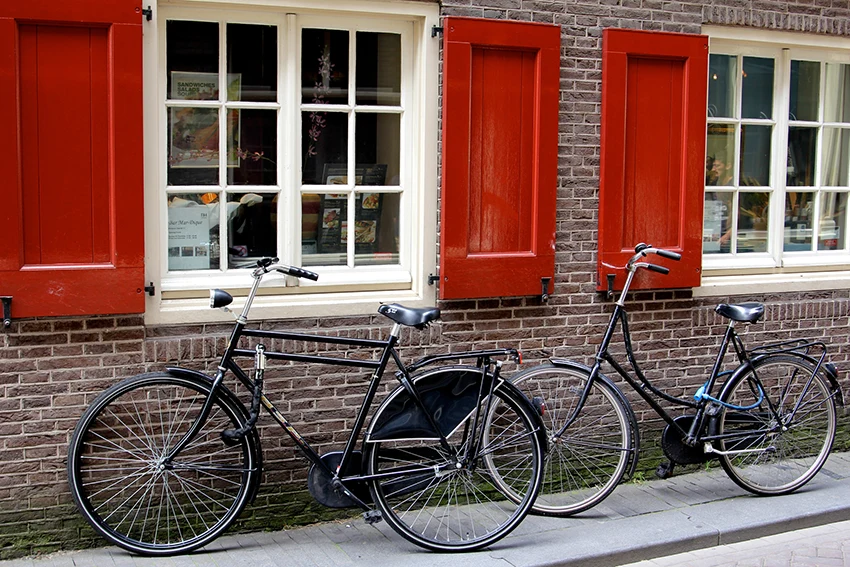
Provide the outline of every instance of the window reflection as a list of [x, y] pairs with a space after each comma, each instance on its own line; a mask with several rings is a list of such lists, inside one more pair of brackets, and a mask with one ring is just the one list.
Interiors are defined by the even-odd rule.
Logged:
[[827, 63], [825, 67], [824, 104], [824, 122], [850, 122], [850, 65], [844, 64]]
[[822, 185], [832, 187], [848, 187], [850, 183], [850, 129], [824, 127], [822, 138]]
[[790, 93], [789, 116], [790, 120], [801, 121], [818, 121], [818, 106], [820, 82], [820, 63], [816, 62], [792, 60], [791, 65], [791, 76]]
[[251, 101], [277, 101], [277, 30], [275, 26], [236, 24], [227, 24], [227, 56], [228, 74], [237, 78], [238, 88], [228, 92], [228, 100]]
[[824, 193], [821, 198], [820, 217], [818, 235], [818, 250], [845, 250], [845, 239], [844, 230], [846, 226], [848, 193], [843, 193]]
[[734, 113], [736, 97], [736, 86], [737, 56], [710, 54], [709, 59], [708, 104], [708, 117], [724, 117], [729, 118], [734, 117]]
[[356, 119], [356, 133], [355, 152], [358, 168], [362, 164], [375, 164], [371, 169], [382, 172], [381, 176], [359, 176], [355, 178], [355, 183], [359, 185], [399, 185], [399, 172], [400, 114], [370, 114], [358, 113]]
[[703, 254], [730, 253], [732, 227], [732, 218], [730, 214], [733, 209], [733, 193], [706, 191], [705, 196], [703, 238]]
[[814, 193], [808, 192], [792, 192], [786, 193], [784, 216], [785, 220], [783, 246], [784, 251], [810, 251], [812, 247], [812, 229]]
[[735, 126], [728, 124], [709, 124], [707, 137], [706, 174], [705, 185], [710, 186], [731, 186], [735, 184], [734, 174]]
[[356, 103], [360, 105], [373, 105], [398, 106], [401, 102], [401, 55], [400, 38], [398, 34], [364, 32], [357, 32], [356, 37], [357, 60], [356, 83]]
[[348, 204], [348, 193], [329, 193], [327, 194], [302, 194], [302, 264], [306, 266], [325, 265], [347, 265], [348, 229], [349, 225]]
[[236, 193], [229, 195], [227, 205], [228, 229], [228, 259], [230, 268], [255, 267], [257, 258], [277, 256], [277, 195], [262, 195], [254, 193]]
[[277, 154], [277, 112], [272, 110], [237, 109], [230, 112], [235, 113], [236, 119], [231, 121], [229, 128], [235, 129], [228, 137], [228, 153], [234, 156], [228, 167], [228, 183], [238, 185], [275, 185], [277, 181], [277, 168], [276, 164]]
[[399, 246], [399, 206], [400, 196], [396, 194], [368, 193], [357, 193], [355, 201], [356, 205], [354, 218], [355, 258], [355, 265], [397, 264], [399, 260], [398, 256]]
[[763, 192], [752, 193], [743, 191], [739, 196], [738, 226], [737, 233], [737, 252], [766, 252], [767, 248], [769, 221], [769, 193]]
[[774, 60], [769, 58], [743, 57], [742, 82], [742, 118], [768, 119], [772, 118], [774, 72]]
[[302, 34], [301, 82], [302, 102], [306, 104], [320, 104], [325, 103], [348, 104], [348, 84], [349, 36], [348, 31], [316, 29], [303, 29]]
[[815, 186], [815, 168], [817, 128], [790, 127], [788, 133], [788, 155], [786, 169], [786, 185], [791, 186]]
[[769, 186], [770, 176], [771, 132], [772, 128], [768, 126], [743, 125], [741, 133], [740, 176], [740, 185], [747, 186]]
[[334, 184], [339, 178], [327, 180], [341, 169], [345, 172], [348, 161], [347, 147], [348, 133], [348, 114], [341, 112], [302, 112], [302, 184]]
[[218, 64], [219, 48], [219, 28], [218, 23], [169, 20], [166, 24], [167, 45], [166, 50], [167, 81], [166, 85], [168, 98], [179, 100], [217, 100], [219, 96]]

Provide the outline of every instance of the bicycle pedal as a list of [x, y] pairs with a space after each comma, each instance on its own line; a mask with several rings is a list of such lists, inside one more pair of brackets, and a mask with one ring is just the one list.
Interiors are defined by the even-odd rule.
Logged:
[[673, 473], [674, 467], [674, 463], [668, 461], [660, 464], [655, 471], [655, 475], [660, 479], [666, 479], [671, 477]]
[[365, 522], [369, 525], [373, 525], [382, 521], [382, 516], [380, 511], [376, 510], [370, 510], [362, 514]]

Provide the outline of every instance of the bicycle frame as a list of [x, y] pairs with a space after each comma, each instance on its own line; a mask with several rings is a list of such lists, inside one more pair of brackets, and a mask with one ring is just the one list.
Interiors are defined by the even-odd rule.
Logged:
[[[381, 349], [377, 359], [357, 359], [262, 350], [264, 359], [342, 366], [372, 370], [370, 381], [345, 445], [339, 464], [333, 470], [264, 394], [260, 396], [260, 403], [285, 431], [308, 460], [331, 478], [333, 487], [341, 491], [358, 506], [367, 511], [372, 508], [346, 487], [346, 483], [367, 481], [390, 476], [395, 473], [371, 475], [340, 476], [354, 456], [358, 440], [390, 359], [398, 366], [396, 377], [440, 436], [440, 444], [450, 453], [454, 452], [431, 414], [424, 406], [411, 377], [412, 372], [427, 365], [446, 360], [474, 359], [484, 378], [490, 371], [490, 367], [495, 366], [489, 385], [489, 392], [479, 391], [479, 401], [486, 395], [491, 395], [499, 379], [501, 361], [493, 361], [492, 356], [519, 358], [516, 349], [495, 349], [426, 356], [405, 367], [396, 349], [402, 325], [395, 323], [387, 340], [344, 338], [323, 335], [252, 329], [247, 328], [247, 315], [264, 273], [259, 269], [254, 272], [254, 283], [220, 360], [210, 393], [198, 417], [184, 437], [176, 444], [164, 461], [168, 464], [193, 439], [209, 415], [216, 392], [223, 387], [222, 382], [227, 371], [232, 372], [250, 391], [254, 391], [256, 384], [234, 359], [238, 357], [256, 357], [256, 350], [236, 348], [242, 337], [277, 340], [291, 340], [310, 343], [332, 344], [352, 348]], [[467, 459], [480, 440], [468, 445], [462, 459]], [[432, 471], [430, 467], [421, 471], [411, 470], [407, 473]], [[482, 390], [488, 380], [481, 380]]]

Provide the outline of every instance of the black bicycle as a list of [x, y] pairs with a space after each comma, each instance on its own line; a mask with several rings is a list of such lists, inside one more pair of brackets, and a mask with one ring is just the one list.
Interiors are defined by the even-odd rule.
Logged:
[[[737, 323], [756, 323], [765, 312], [762, 303], [719, 304], [715, 311], [729, 321], [713, 367], [706, 381], [690, 399], [672, 396], [653, 385], [639, 368], [631, 343], [625, 301], [637, 269], [647, 269], [667, 275], [669, 268], [641, 261], [652, 254], [678, 261], [681, 255], [640, 243], [626, 266], [627, 277], [591, 367], [565, 359], [550, 359], [550, 363], [528, 369], [510, 378], [528, 395], [545, 399], [544, 419], [549, 434], [543, 486], [533, 509], [539, 513], [564, 516], [587, 510], [607, 497], [626, 474], [634, 473], [640, 445], [637, 421], [632, 407], [617, 385], [600, 370], [606, 362], [667, 422], [660, 441], [668, 461], [657, 469], [658, 476], [668, 477], [676, 464], [696, 464], [717, 458], [731, 479], [745, 489], [759, 495], [787, 494], [806, 484], [822, 468], [832, 447], [836, 428], [836, 403], [844, 405], [835, 367], [825, 361], [826, 347], [821, 341], [795, 340], [776, 343], [747, 350], [735, 329]], [[621, 327], [626, 355], [636, 379], [608, 351], [618, 323]], [[733, 370], [721, 370], [729, 345], [733, 346], [739, 365]], [[683, 409], [675, 416], [661, 406], [663, 402]]]
[[[415, 309], [397, 305], [381, 305], [378, 311], [395, 323], [386, 341], [247, 329], [249, 311], [263, 276], [271, 271], [314, 280], [319, 276], [306, 270], [277, 263], [277, 259], [263, 259], [253, 273], [254, 282], [213, 377], [184, 367], [134, 376], [107, 389], [84, 411], [69, 445], [68, 474], [72, 495], [79, 509], [94, 529], [109, 541], [131, 551], [148, 555], [167, 555], [186, 552], [209, 543], [229, 527], [258, 491], [262, 467], [261, 440], [254, 426], [264, 406], [311, 462], [308, 489], [321, 504], [336, 508], [359, 507], [370, 524], [383, 518], [401, 535], [419, 546], [438, 551], [469, 551], [492, 544], [513, 530], [530, 510], [542, 481], [545, 432], [538, 409], [513, 385], [500, 376], [501, 359], [518, 357], [514, 349], [497, 349], [429, 356], [405, 366], [396, 350], [402, 325], [421, 328], [440, 317], [437, 308]], [[373, 373], [344, 449], [319, 455], [262, 392], [268, 359], [366, 368]], [[300, 341], [379, 350], [378, 358], [339, 357], [267, 350], [259, 341]], [[399, 386], [377, 407], [367, 427], [366, 419], [390, 359], [397, 365]], [[231, 372], [252, 394], [249, 410], [222, 381]], [[222, 290], [211, 291], [211, 306], [225, 308], [233, 298]], [[253, 359], [255, 371], [245, 372], [235, 359]], [[475, 363], [439, 365], [450, 360], [469, 360]]]

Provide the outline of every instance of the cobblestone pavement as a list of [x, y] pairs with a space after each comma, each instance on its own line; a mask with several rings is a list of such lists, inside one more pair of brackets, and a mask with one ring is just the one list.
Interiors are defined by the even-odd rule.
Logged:
[[727, 545], [722, 545], [625, 565], [620, 567], [677, 567], [681, 566], [694, 567], [850, 567], [850, 520], [760, 538]]

